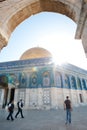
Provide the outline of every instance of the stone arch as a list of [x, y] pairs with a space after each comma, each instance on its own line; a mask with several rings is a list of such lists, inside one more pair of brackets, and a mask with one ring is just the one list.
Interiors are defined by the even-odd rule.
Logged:
[[[53, 0], [51, 3], [50, 0], [48, 0], [49, 2], [46, 2], [46, 0], [44, 1], [43, 1], [40, 3], [36, 2], [30, 5], [28, 5], [17, 12], [13, 15], [12, 16], [8, 21], [7, 25], [10, 30], [11, 33], [15, 28], [19, 24], [26, 19], [32, 15], [42, 12], [46, 11], [49, 12], [54, 12], [66, 15], [67, 16], [73, 20], [74, 22], [75, 20], [75, 11], [70, 9], [70, 6], [69, 5], [65, 5], [64, 3], [57, 1], [54, 2]], [[48, 4], [49, 8], [47, 6]], [[36, 10], [34, 8], [35, 6]]]
[[63, 1], [57, 0], [33, 0], [27, 1], [29, 0], [23, 0], [13, 1], [11, 2], [6, 0], [1, 2], [0, 3], [1, 10], [0, 13], [1, 15], [0, 19], [1, 23], [0, 21], [1, 26], [0, 31], [0, 47], [1, 49], [5, 46], [7, 45], [9, 38], [14, 29], [22, 22], [26, 19], [30, 17], [32, 15], [42, 12], [46, 11], [49, 12], [54, 12], [62, 14], [67, 16], [73, 20], [73, 21], [77, 23], [78, 22], [81, 6], [81, 2], [82, 1], [78, 0], [78, 2], [73, 1], [69, 0], [68, 1], [66, 0], [61, 0]]

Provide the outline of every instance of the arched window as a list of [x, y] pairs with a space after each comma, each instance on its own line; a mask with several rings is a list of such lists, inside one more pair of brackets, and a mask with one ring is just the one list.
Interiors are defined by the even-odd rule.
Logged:
[[7, 87], [8, 85], [8, 77], [5, 75], [0, 75], [0, 85], [3, 87]]
[[77, 87], [78, 89], [82, 90], [81, 81], [79, 77], [77, 79]]
[[76, 89], [76, 81], [74, 76], [72, 76], [71, 79], [71, 87], [74, 89]]
[[64, 77], [65, 84], [65, 88], [70, 88], [70, 84], [69, 77], [66, 73], [65, 75], [65, 79]]
[[45, 71], [43, 74], [43, 86], [46, 87], [50, 86], [50, 76], [48, 71]]
[[86, 83], [84, 79], [82, 79], [82, 88], [86, 90], [87, 88], [86, 87]]
[[55, 75], [55, 85], [58, 87], [62, 87], [62, 77], [60, 72], [56, 72]]
[[26, 73], [20, 73], [19, 78], [19, 87], [22, 88], [26, 88]]
[[33, 87], [37, 87], [37, 80], [38, 76], [37, 78], [37, 73], [33, 73], [31, 74], [30, 83], [30, 87], [32, 88]]

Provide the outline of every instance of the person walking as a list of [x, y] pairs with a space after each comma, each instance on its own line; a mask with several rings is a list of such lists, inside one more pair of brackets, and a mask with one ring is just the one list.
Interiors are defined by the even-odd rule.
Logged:
[[71, 102], [68, 95], [67, 97], [66, 95], [66, 100], [64, 102], [64, 110], [66, 110], [66, 120], [65, 124], [69, 123], [70, 125], [71, 123], [71, 115], [72, 107]]
[[8, 104], [8, 111], [9, 113], [7, 117], [7, 120], [10, 120], [11, 117], [12, 122], [14, 120], [13, 116], [14, 108], [14, 101], [12, 101], [12, 102]]
[[23, 105], [23, 101], [24, 100], [20, 99], [17, 104], [18, 110], [15, 116], [16, 119], [20, 112], [21, 115], [21, 118], [24, 118], [22, 108], [23, 110], [24, 103]]

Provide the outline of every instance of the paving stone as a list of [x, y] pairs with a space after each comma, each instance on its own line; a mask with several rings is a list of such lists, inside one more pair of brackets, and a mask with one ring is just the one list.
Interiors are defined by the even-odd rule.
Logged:
[[[23, 111], [25, 118], [22, 119], [19, 115], [18, 118], [14, 119], [14, 121], [9, 120], [8, 122], [6, 119], [8, 113], [5, 109], [1, 109], [0, 112], [0, 130], [8, 130], [6, 129], [15, 130], [87, 130], [87, 106], [82, 106], [77, 108], [73, 108], [72, 115], [72, 124], [68, 125], [65, 125], [65, 111], [63, 109], [53, 110], [23, 110]], [[15, 115], [15, 114], [17, 110], [14, 111], [14, 117]]]

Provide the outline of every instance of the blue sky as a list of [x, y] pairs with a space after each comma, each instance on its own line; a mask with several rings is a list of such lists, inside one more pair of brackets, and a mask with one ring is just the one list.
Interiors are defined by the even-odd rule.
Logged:
[[78, 40], [74, 39], [77, 25], [69, 18], [63, 15], [56, 13], [51, 13], [43, 12], [45, 13], [41, 13], [34, 15], [33, 15], [24, 21], [18, 26], [15, 29], [11, 35], [11, 36], [6, 47], [1, 50], [0, 57], [0, 62], [4, 62], [9, 61], [19, 60], [21, 56], [24, 52], [30, 48], [39, 46], [44, 48], [51, 52], [53, 54], [54, 60], [56, 63], [60, 64], [64, 62], [68, 62], [69, 63], [77, 66], [84, 69], [87, 69], [87, 60], [81, 41], [82, 40]]

